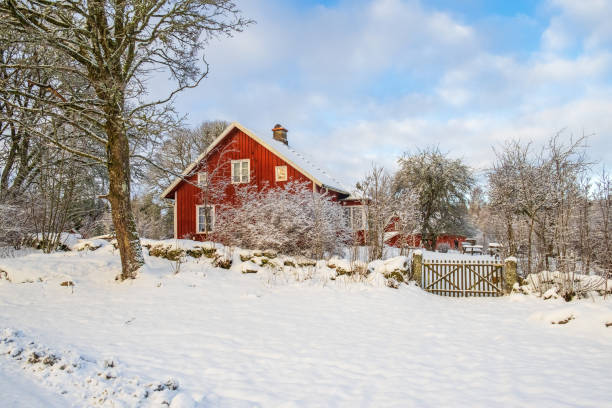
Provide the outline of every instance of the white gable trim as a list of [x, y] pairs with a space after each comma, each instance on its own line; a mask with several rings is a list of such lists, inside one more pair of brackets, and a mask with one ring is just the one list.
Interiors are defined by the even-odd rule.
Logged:
[[[200, 161], [204, 159], [235, 127], [278, 156], [313, 182], [313, 191], [315, 188], [315, 184], [320, 187], [325, 187], [335, 191], [348, 194], [349, 193], [330, 186], [325, 185], [309, 173], [288, 159], [280, 152], [258, 137], [251, 131], [237, 122], [233, 122], [216, 138], [202, 154], [182, 172], [181, 176], [186, 176], [190, 174]], [[166, 196], [184, 179], [182, 178], [178, 178], [161, 194], [161, 198], [167, 198]]]

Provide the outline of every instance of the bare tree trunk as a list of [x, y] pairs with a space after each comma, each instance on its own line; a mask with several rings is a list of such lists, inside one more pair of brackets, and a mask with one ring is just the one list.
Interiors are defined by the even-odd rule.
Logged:
[[528, 262], [527, 273], [524, 275], [526, 276], [529, 274], [533, 273], [532, 268], [533, 257], [532, 244], [533, 233], [534, 225], [534, 220], [532, 216], [530, 219], [528, 237], [528, 248], [527, 246], [528, 254]]
[[111, 210], [118, 248], [120, 253], [122, 268], [120, 280], [131, 279], [135, 278], [137, 271], [144, 263], [142, 249], [137, 231], [130, 200], [130, 189], [129, 144], [125, 128], [119, 112], [108, 114], [106, 125], [106, 132], [109, 139], [107, 148], [109, 181], [109, 190], [108, 199], [111, 205]]

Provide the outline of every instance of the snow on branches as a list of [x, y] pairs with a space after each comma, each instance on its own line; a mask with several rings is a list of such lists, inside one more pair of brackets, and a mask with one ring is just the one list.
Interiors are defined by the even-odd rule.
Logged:
[[346, 223], [341, 206], [332, 200], [331, 196], [312, 191], [309, 183], [288, 182], [283, 188], [263, 188], [259, 190], [252, 186], [240, 187], [236, 189], [236, 203], [219, 206], [215, 222], [215, 235], [220, 241], [230, 245], [245, 248], [265, 248], [291, 255], [302, 255], [321, 260], [326, 255], [341, 254], [344, 245], [350, 241], [350, 231]]

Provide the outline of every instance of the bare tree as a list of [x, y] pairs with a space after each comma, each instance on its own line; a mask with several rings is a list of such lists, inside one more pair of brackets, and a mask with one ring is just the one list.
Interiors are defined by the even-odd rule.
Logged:
[[595, 220], [594, 226], [596, 241], [596, 258], [601, 267], [604, 274], [609, 276], [612, 271], [612, 244], [611, 240], [612, 236], [612, 179], [609, 173], [604, 168], [598, 180], [595, 184], [595, 193], [594, 200], [597, 210], [594, 218]]
[[[33, 68], [40, 64], [53, 65], [58, 62], [58, 58], [45, 50], [40, 50], [25, 41], [24, 36], [16, 35], [4, 26], [0, 30], [0, 196], [5, 201], [18, 200], [25, 193], [37, 175], [43, 162], [40, 156], [46, 148], [41, 140], [31, 137], [30, 129], [35, 128], [39, 131], [46, 120], [38, 102], [47, 90], [40, 88], [35, 84], [49, 82], [51, 75], [47, 72]], [[24, 90], [16, 93], [15, 90]]]
[[179, 175], [193, 162], [194, 162], [225, 129], [229, 124], [224, 121], [216, 120], [214, 121], [206, 121], [194, 128], [179, 127], [173, 130], [158, 144], [153, 147], [146, 171], [143, 177], [143, 182], [148, 186], [160, 192], [164, 190]]
[[450, 159], [437, 148], [429, 148], [414, 154], [406, 154], [398, 160], [400, 168], [395, 177], [395, 192], [400, 193], [407, 191], [411, 191], [418, 196], [418, 207], [421, 224], [419, 229], [424, 242], [431, 247], [435, 247], [438, 236], [442, 233], [452, 233], [467, 234], [471, 233], [471, 228], [468, 222], [467, 211], [467, 196], [473, 184], [473, 179], [470, 169], [458, 159]]
[[489, 195], [491, 203], [505, 227], [505, 243], [509, 255], [516, 255], [522, 242], [517, 230], [516, 222], [524, 217], [526, 221], [522, 226], [527, 229], [527, 240], [526, 244], [527, 258], [527, 270], [531, 272], [534, 253], [533, 238], [538, 218], [545, 206], [549, 205], [548, 199], [547, 201], [549, 169], [542, 153], [533, 156], [531, 149], [531, 144], [522, 145], [519, 141], [509, 141], [501, 150], [496, 152], [497, 159], [493, 168], [489, 173]]
[[[37, 96], [30, 90], [19, 87], [10, 91], [35, 98], [46, 116], [63, 120], [100, 145], [106, 154], [102, 155], [73, 144], [57, 140], [43, 133], [37, 136], [83, 158], [102, 164], [107, 168], [109, 179], [108, 199], [111, 205], [113, 222], [122, 263], [121, 279], [133, 278], [144, 261], [130, 202], [130, 157], [138, 156], [138, 148], [144, 144], [139, 138], [159, 130], [171, 112], [166, 105], [178, 92], [197, 85], [208, 73], [198, 66], [198, 55], [210, 37], [220, 35], [229, 35], [244, 28], [250, 21], [243, 19], [233, 2], [226, 0], [184, 0], [179, 2], [167, 0], [150, 1], [140, 0], [61, 0], [50, 2], [43, 0], [1, 0], [0, 13], [3, 24], [39, 47], [49, 48], [66, 57], [66, 63], [53, 66], [40, 65], [35, 68], [53, 73], [53, 79], [46, 82], [35, 84], [35, 92], [45, 91]], [[167, 98], [151, 101], [144, 100], [147, 87], [146, 81], [153, 72], [165, 72], [175, 81], [176, 87]], [[91, 96], [85, 98], [73, 91], [75, 84], [91, 86]], [[70, 74], [71, 82], [65, 79]]]
[[398, 243], [401, 249], [401, 255], [408, 255], [408, 249], [416, 247], [419, 229], [422, 224], [418, 207], [419, 201], [418, 195], [413, 190], [404, 189], [396, 197], [398, 204], [398, 211], [395, 223], [395, 228], [399, 235], [399, 239]]
[[149, 192], [140, 196], [136, 196], [132, 201], [136, 226], [138, 232], [141, 237], [146, 237], [152, 239], [165, 239], [171, 237], [173, 224], [172, 213], [168, 213], [163, 206], [157, 203], [155, 199], [156, 194], [153, 192]]
[[[519, 257], [524, 275], [554, 268], [566, 273], [574, 273], [579, 261], [588, 263], [590, 218], [587, 172], [590, 167], [584, 156], [584, 137], [562, 141], [560, 133], [556, 133], [539, 151], [535, 151], [530, 143], [511, 141], [496, 153], [496, 162], [488, 175], [490, 204], [492, 218], [499, 227], [498, 231], [507, 245], [508, 254]], [[568, 281], [568, 293], [572, 292], [570, 280]]]
[[368, 247], [370, 260], [375, 259], [383, 259], [386, 242], [392, 229], [394, 234], [400, 234], [399, 243], [403, 249], [410, 244], [410, 238], [414, 238], [417, 231], [417, 224], [418, 216], [417, 205], [418, 199], [412, 190], [406, 188], [399, 191], [395, 189], [393, 177], [386, 172], [383, 167], [372, 164], [370, 171], [363, 180], [357, 183], [357, 190], [362, 200], [362, 205], [365, 210], [367, 225], [365, 232], [365, 240]]
[[[68, 154], [64, 151], [52, 151], [46, 151], [41, 158], [47, 165], [43, 165], [34, 182], [35, 188], [30, 190], [30, 196], [27, 202], [28, 212], [33, 225], [34, 239], [38, 247], [47, 253], [54, 251], [62, 244], [62, 232], [66, 230], [69, 224], [73, 202], [78, 186], [78, 181], [76, 175], [78, 171], [67, 158]], [[49, 156], [55, 154], [59, 156], [54, 160]]]

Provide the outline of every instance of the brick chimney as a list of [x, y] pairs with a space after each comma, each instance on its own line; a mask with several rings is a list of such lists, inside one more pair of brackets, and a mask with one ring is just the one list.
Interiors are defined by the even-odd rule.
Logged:
[[273, 132], [273, 139], [274, 139], [285, 144], [286, 145], [288, 145], [287, 134], [288, 130], [283, 127], [279, 124], [276, 124], [272, 130]]

